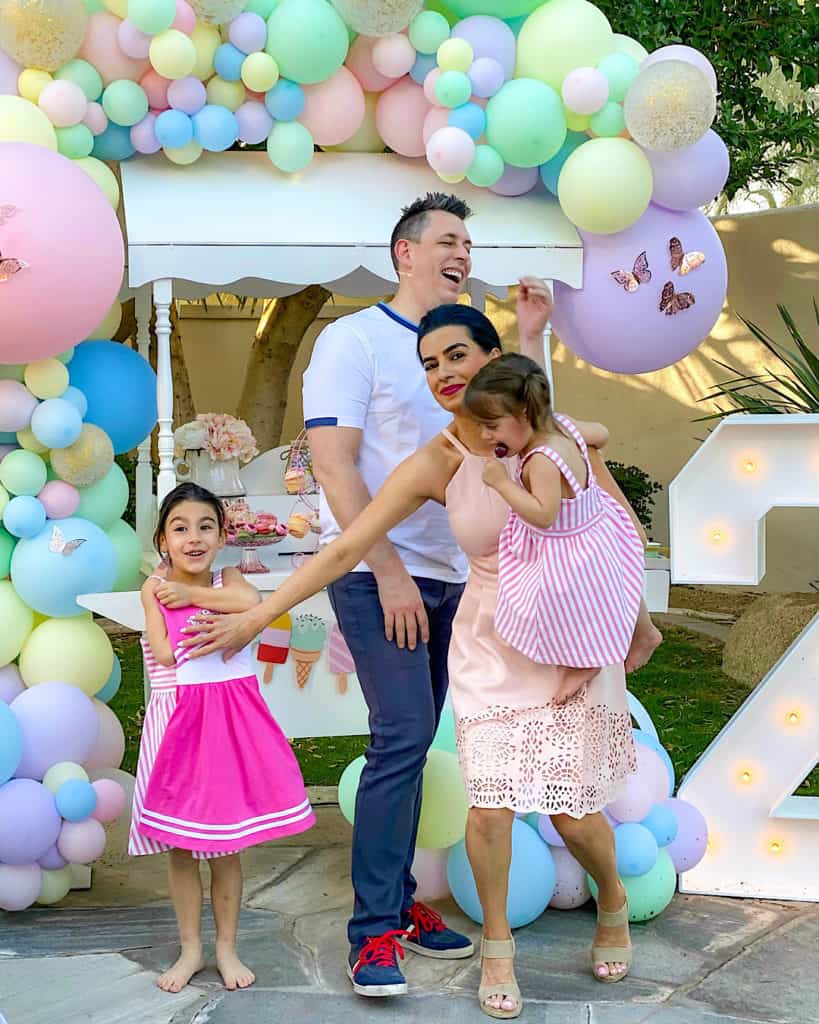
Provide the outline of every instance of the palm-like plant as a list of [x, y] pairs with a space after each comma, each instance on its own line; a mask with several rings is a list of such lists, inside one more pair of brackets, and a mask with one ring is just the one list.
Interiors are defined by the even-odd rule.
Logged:
[[[739, 316], [751, 333], [778, 361], [782, 368], [778, 372], [766, 366], [763, 374], [743, 374], [729, 364], [716, 360], [718, 364], [733, 374], [731, 378], [717, 384], [700, 401], [716, 402], [718, 411], [697, 421], [716, 419], [736, 413], [766, 414], [819, 413], [819, 358], [805, 340], [786, 307], [778, 303], [779, 313], [795, 346], [795, 351], [776, 341], [757, 325]], [[814, 298], [813, 304], [817, 325], [819, 329], [819, 308]], [[727, 409], [720, 405], [720, 400], [728, 403]]]

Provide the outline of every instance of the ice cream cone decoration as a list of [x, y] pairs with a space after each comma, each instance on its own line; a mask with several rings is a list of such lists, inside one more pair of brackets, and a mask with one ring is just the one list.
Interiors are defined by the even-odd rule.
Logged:
[[300, 615], [293, 621], [290, 652], [295, 663], [296, 671], [296, 679], [299, 689], [304, 689], [309, 679], [314, 664], [318, 661], [327, 636], [327, 625], [322, 619], [312, 615]]
[[348, 690], [348, 675], [355, 672], [355, 667], [352, 656], [349, 650], [338, 625], [334, 623], [329, 640], [328, 651], [330, 672], [336, 675], [336, 686], [338, 695], [345, 695]]
[[304, 514], [293, 512], [288, 519], [287, 527], [290, 535], [298, 539], [302, 539], [306, 536], [310, 529], [310, 519]]
[[261, 632], [257, 657], [259, 661], [265, 664], [263, 681], [266, 685], [271, 682], [275, 665], [282, 664], [286, 661], [290, 645], [292, 623], [290, 614], [286, 613], [277, 619]]

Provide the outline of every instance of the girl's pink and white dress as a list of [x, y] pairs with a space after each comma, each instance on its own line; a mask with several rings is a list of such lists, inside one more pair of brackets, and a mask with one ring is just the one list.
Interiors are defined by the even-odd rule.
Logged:
[[[163, 852], [173, 847], [191, 850], [196, 857], [207, 858], [237, 852], [245, 847], [305, 831], [316, 823], [297, 761], [285, 737], [260, 694], [250, 645], [224, 663], [221, 651], [194, 660], [180, 642], [186, 637], [181, 631], [202, 608], [167, 609], [160, 605], [176, 660], [175, 667], [165, 668], [156, 662], [144, 637], [142, 643], [152, 691], [144, 722], [134, 794], [129, 852], [136, 855]], [[221, 587], [221, 573], [216, 572], [212, 585]]]
[[532, 660], [543, 664], [589, 668], [622, 663], [628, 653], [640, 607], [644, 578], [644, 547], [625, 508], [599, 487], [590, 464], [586, 442], [569, 418], [555, 414], [554, 419], [578, 446], [587, 470], [587, 485], [583, 489], [563, 458], [551, 447], [537, 447], [520, 460], [516, 474], [518, 484], [526, 462], [538, 452], [553, 462], [574, 492], [574, 497], [562, 499], [555, 523], [545, 530], [531, 525], [512, 510], [500, 537], [498, 599], [495, 623], [498, 633], [505, 641]]

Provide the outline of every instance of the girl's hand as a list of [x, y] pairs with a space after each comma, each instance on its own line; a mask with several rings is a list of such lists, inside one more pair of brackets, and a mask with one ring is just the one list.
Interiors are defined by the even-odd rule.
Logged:
[[157, 584], [155, 592], [157, 598], [162, 605], [168, 608], [174, 609], [186, 607], [193, 604], [192, 597], [191, 588], [184, 584], [166, 581]]
[[504, 483], [509, 481], [509, 477], [508, 472], [503, 463], [496, 458], [489, 458], [484, 461], [482, 476], [483, 482], [488, 486], [498, 490]]

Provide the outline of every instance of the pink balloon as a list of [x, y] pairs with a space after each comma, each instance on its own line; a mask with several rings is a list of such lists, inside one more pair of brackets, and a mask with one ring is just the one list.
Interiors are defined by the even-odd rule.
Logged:
[[101, 823], [93, 818], [89, 818], [83, 821], [77, 822], [64, 821], [57, 843], [59, 853], [68, 863], [87, 864], [99, 858], [105, 849], [106, 833]]
[[17, 95], [18, 91], [17, 84], [22, 68], [5, 53], [1, 48], [0, 50], [0, 95]]
[[189, 115], [193, 115], [202, 109], [207, 102], [207, 95], [205, 86], [200, 80], [192, 76], [171, 81], [167, 89], [167, 101], [173, 109], [179, 110]]
[[[2, 378], [0, 382], [0, 431], [7, 432], [15, 432], [25, 429], [30, 423], [32, 415], [38, 403], [36, 399], [23, 384], [17, 381]], [[4, 245], [7, 252], [12, 252]], [[14, 276], [9, 280], [14, 281]]]
[[608, 804], [608, 810], [618, 822], [640, 822], [646, 817], [655, 802], [651, 787], [636, 775], [629, 775], [619, 796]]
[[0, 909], [7, 911], [18, 911], [26, 909], [34, 903], [40, 891], [42, 880], [41, 869], [37, 864], [19, 865], [0, 864]]
[[450, 895], [450, 889], [447, 877], [447, 871], [448, 849], [429, 849], [417, 848], [412, 866], [412, 872], [418, 884], [416, 895], [419, 900], [433, 900], [444, 899]]
[[407, 37], [400, 33], [378, 38], [371, 52], [371, 57], [374, 68], [379, 73], [390, 79], [397, 79], [409, 73], [415, 63], [417, 55], [414, 47]]
[[176, 0], [176, 12], [174, 20], [171, 27], [188, 35], [192, 34], [196, 26], [196, 14], [190, 5], [183, 0]]
[[539, 179], [539, 173], [538, 168], [520, 168], [507, 164], [503, 175], [497, 183], [490, 187], [490, 191], [503, 196], [513, 197], [525, 194], [537, 186]]
[[0, 668], [0, 701], [8, 704], [23, 692], [25, 687], [16, 664], [12, 663]]
[[434, 133], [448, 125], [450, 112], [449, 108], [434, 106], [425, 117], [423, 129], [423, 137], [425, 145], [428, 144], [429, 140]]
[[355, 76], [365, 91], [373, 93], [382, 92], [394, 84], [394, 79], [383, 75], [374, 68], [372, 57], [372, 51], [378, 39], [362, 36], [358, 36], [350, 46], [345, 64]]
[[163, 77], [151, 68], [143, 74], [139, 81], [139, 85], [143, 88], [148, 98], [150, 110], [159, 112], [169, 109], [168, 93], [170, 84], [170, 80]]
[[258, 144], [265, 140], [271, 132], [273, 125], [273, 120], [262, 101], [248, 101], [238, 108], [235, 114], [239, 128], [238, 137], [241, 141], [250, 144]]
[[561, 92], [564, 103], [569, 110], [577, 114], [585, 115], [595, 113], [601, 109], [607, 101], [609, 96], [609, 83], [604, 74], [595, 68], [591, 67], [578, 67], [569, 72], [562, 84]]
[[82, 89], [75, 82], [60, 80], [55, 80], [46, 85], [40, 94], [38, 104], [55, 127], [68, 127], [81, 123], [87, 111], [88, 101]]
[[143, 59], [148, 57], [152, 37], [138, 29], [127, 17], [118, 27], [117, 34], [118, 43], [123, 53], [129, 57], [136, 59]]
[[299, 119], [308, 129], [318, 145], [337, 145], [352, 137], [360, 128], [364, 120], [366, 109], [364, 93], [360, 83], [347, 67], [342, 66], [336, 73], [323, 82], [305, 87], [305, 107]]
[[103, 778], [91, 783], [97, 795], [97, 805], [91, 817], [103, 823], [108, 823], [117, 819], [125, 808], [127, 796], [122, 786], [110, 779]]
[[82, 341], [103, 321], [117, 297], [122, 284], [124, 264], [123, 240], [117, 217], [105, 195], [86, 173], [70, 160], [44, 147], [21, 143], [0, 143], [0, 164], [3, 168], [3, 202], [15, 206], [20, 212], [3, 227], [3, 254], [28, 264], [0, 287], [0, 362], [25, 362], [50, 357]]
[[640, 70], [661, 62], [671, 60], [683, 61], [691, 64], [704, 73], [715, 94], [718, 90], [718, 86], [716, 72], [707, 57], [699, 51], [691, 47], [679, 44], [673, 44], [657, 49], [645, 58], [640, 66]]
[[433, 104], [438, 104], [436, 90], [437, 83], [443, 72], [440, 68], [436, 67], [431, 70], [425, 77], [423, 85], [423, 90], [428, 101]]
[[554, 893], [549, 905], [557, 909], [568, 910], [577, 908], [584, 905], [591, 897], [586, 871], [565, 847], [556, 847], [551, 849], [555, 872], [555, 882]]
[[108, 118], [101, 104], [96, 102], [89, 102], [83, 122], [87, 126], [94, 136], [97, 136], [104, 133], [107, 128], [109, 123]]
[[98, 11], [89, 17], [85, 37], [78, 56], [92, 64], [99, 72], [106, 86], [113, 81], [124, 79], [138, 80], [149, 65], [148, 61], [130, 58], [122, 50], [119, 43], [118, 31], [122, 21], [109, 11]]
[[636, 743], [636, 750], [638, 766], [637, 779], [647, 786], [651, 794], [653, 803], [663, 803], [672, 795], [671, 791], [669, 775], [665, 764], [655, 750], [642, 743]]
[[149, 155], [158, 152], [161, 146], [156, 136], [155, 127], [157, 115], [150, 112], [139, 123], [133, 126], [130, 131], [131, 144], [138, 153]]
[[463, 174], [467, 171], [475, 156], [475, 142], [467, 132], [457, 127], [447, 126], [436, 131], [430, 138], [426, 148], [427, 159], [431, 167], [440, 174], [453, 175]]
[[124, 756], [125, 746], [125, 738], [121, 723], [112, 710], [105, 703], [93, 698], [93, 703], [99, 719], [99, 729], [95, 744], [87, 758], [82, 762], [87, 771], [105, 768], [118, 768]]
[[408, 157], [419, 157], [425, 155], [426, 148], [423, 137], [424, 120], [431, 108], [423, 89], [408, 77], [399, 81], [380, 96], [376, 109], [376, 123], [378, 132], [385, 145], [400, 155]]
[[47, 482], [41, 491], [37, 496], [44, 506], [49, 519], [60, 519], [73, 516], [80, 504], [80, 494], [77, 488], [63, 480], [52, 480]]

